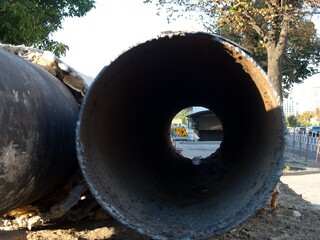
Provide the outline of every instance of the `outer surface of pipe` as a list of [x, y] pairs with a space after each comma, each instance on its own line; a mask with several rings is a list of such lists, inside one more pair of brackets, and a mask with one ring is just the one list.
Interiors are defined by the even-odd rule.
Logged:
[[[102, 206], [121, 222], [134, 229], [155, 239], [196, 239], [212, 236], [232, 229], [251, 216], [260, 208], [271, 194], [283, 170], [284, 128], [283, 114], [277, 96], [266, 75], [251, 57], [238, 47], [219, 37], [203, 33], [184, 33], [152, 40], [136, 46], [121, 55], [106, 68], [102, 70], [91, 86], [85, 98], [80, 115], [80, 123], [77, 129], [77, 148], [81, 169], [92, 192]], [[171, 120], [181, 110], [190, 106], [204, 106], [213, 111], [223, 123], [224, 135], [220, 149], [205, 159], [198, 165], [194, 165], [191, 160], [178, 154], [171, 144], [169, 131]]]
[[54, 190], [70, 176], [77, 167], [76, 152], [74, 147], [76, 122], [78, 118], [78, 105], [73, 96], [61, 82], [43, 69], [7, 52], [0, 50], [0, 167], [0, 215], [14, 208], [23, 206], [39, 199]]

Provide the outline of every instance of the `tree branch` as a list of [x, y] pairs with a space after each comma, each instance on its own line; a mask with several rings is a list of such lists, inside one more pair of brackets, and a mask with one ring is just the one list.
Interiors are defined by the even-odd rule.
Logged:
[[249, 19], [251, 23], [251, 25], [256, 32], [263, 38], [264, 38], [266, 34], [264, 30], [262, 29], [258, 23], [249, 13], [250, 12], [245, 11], [244, 10], [242, 14], [245, 16], [245, 17]]
[[282, 23], [282, 27], [280, 31], [279, 38], [277, 45], [277, 47], [278, 51], [283, 52], [285, 52], [289, 29], [289, 26], [290, 18], [288, 14], [284, 14]]

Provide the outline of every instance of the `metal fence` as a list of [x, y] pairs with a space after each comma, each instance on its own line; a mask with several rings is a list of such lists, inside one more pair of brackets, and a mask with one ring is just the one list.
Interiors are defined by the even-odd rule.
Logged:
[[[307, 133], [303, 134], [304, 133], [289, 133], [287, 136], [287, 146], [286, 146], [288, 151], [292, 152], [293, 156], [296, 154], [300, 155], [300, 159], [305, 158], [306, 162], [307, 161], [311, 158], [309, 157], [313, 155], [315, 163], [316, 167], [318, 165], [320, 146], [320, 137], [318, 136], [311, 135]], [[315, 157], [314, 157], [314, 153], [315, 153]]]

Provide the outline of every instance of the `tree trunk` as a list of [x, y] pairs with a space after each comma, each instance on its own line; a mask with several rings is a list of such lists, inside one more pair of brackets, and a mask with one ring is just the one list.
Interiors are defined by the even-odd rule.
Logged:
[[268, 7], [273, 8], [277, 6], [280, 9], [273, 9], [271, 12], [275, 10], [275, 16], [272, 20], [269, 31], [267, 33], [264, 38], [264, 42], [266, 43], [266, 47], [268, 58], [268, 76], [275, 89], [278, 94], [280, 103], [281, 102], [282, 104], [283, 100], [282, 84], [283, 78], [282, 69], [284, 56], [286, 49], [288, 34], [290, 19], [290, 14], [289, 16], [283, 7], [286, 5], [286, 1], [275, 1], [271, 0], [272, 6], [271, 5]]
[[281, 102], [281, 104], [283, 100], [282, 85], [282, 79], [283, 75], [282, 74], [282, 70], [283, 54], [275, 47], [269, 46], [268, 48], [267, 46], [268, 60], [268, 64], [267, 73], [270, 80], [276, 92], [277, 92]]

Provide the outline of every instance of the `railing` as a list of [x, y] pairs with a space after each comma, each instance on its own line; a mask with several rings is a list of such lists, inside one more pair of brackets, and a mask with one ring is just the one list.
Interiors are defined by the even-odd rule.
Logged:
[[298, 133], [289, 133], [287, 136], [287, 150], [292, 152], [293, 156], [298, 153], [300, 157], [301, 160], [303, 154], [305, 157], [306, 163], [310, 157], [311, 153], [315, 153], [315, 165], [317, 166], [318, 165], [320, 146], [320, 137], [308, 134]]

